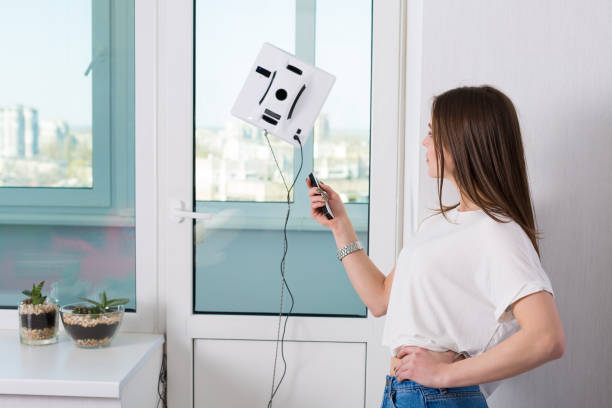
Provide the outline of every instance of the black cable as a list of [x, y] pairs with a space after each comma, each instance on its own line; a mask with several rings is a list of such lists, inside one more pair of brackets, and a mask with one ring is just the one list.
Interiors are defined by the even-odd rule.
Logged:
[[287, 242], [287, 224], [290, 212], [290, 193], [294, 186], [301, 172], [303, 163], [303, 147], [299, 138], [297, 135], [293, 137], [299, 144], [300, 148], [301, 160], [299, 169], [290, 188], [288, 187], [271, 145], [267, 135], [267, 131], [264, 130], [264, 134], [282, 178], [286, 189], [287, 189], [287, 202], [288, 206], [284, 226], [284, 250], [281, 262], [281, 274], [282, 278], [281, 287], [281, 297], [279, 317], [279, 331], [280, 329], [280, 322], [282, 318], [283, 292], [284, 286], [286, 286], [291, 298], [292, 304], [289, 312], [286, 316], [281, 343], [281, 355], [283, 360], [284, 366], [283, 374], [275, 390], [274, 387], [277, 357], [278, 351], [278, 332], [277, 335], [275, 357], [272, 386], [273, 391], [272, 392], [268, 404], [268, 408], [272, 408], [272, 401], [285, 376], [287, 364], [284, 355], [284, 340], [287, 322], [289, 315], [292, 311], [294, 304], [294, 297], [285, 279], [285, 259], [288, 247]]
[[156, 406], [158, 408], [161, 401], [163, 408], [167, 408], [167, 366], [166, 368], [167, 360], [166, 354], [164, 351], [162, 358], [162, 362], [159, 374], [157, 387], [158, 399]]

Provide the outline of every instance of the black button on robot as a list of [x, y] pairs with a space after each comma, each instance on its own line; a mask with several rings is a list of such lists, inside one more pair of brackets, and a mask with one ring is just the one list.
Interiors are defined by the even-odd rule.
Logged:
[[281, 101], [285, 100], [287, 97], [287, 92], [286, 90], [281, 88], [282, 89], [278, 89], [275, 94], [276, 98]]

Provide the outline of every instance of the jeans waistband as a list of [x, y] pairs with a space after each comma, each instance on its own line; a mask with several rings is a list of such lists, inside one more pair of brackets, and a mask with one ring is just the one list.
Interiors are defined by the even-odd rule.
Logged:
[[480, 388], [479, 385], [463, 386], [459, 387], [447, 388], [433, 388], [420, 384], [409, 379], [402, 380], [401, 382], [394, 376], [386, 375], [386, 379], [385, 390], [398, 390], [417, 389], [421, 389], [425, 394], [438, 393], [444, 393], [450, 390], [456, 391], [471, 392], [480, 392]]
[[403, 388], [401, 389], [420, 388], [429, 388], [424, 386], [409, 379], [401, 380], [403, 381], [399, 382], [396, 376], [386, 375], [386, 387], [390, 387], [394, 389]]

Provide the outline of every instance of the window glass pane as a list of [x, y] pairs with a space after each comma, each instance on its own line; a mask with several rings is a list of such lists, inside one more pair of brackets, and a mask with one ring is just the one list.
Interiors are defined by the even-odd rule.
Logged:
[[[294, 37], [295, 5], [293, 1], [281, 0], [258, 2], [240, 0], [231, 2], [197, 2], [195, 31], [197, 48], [195, 55], [196, 64], [195, 113], [196, 128], [195, 139], [195, 159], [196, 201], [286, 201], [287, 193], [262, 131], [230, 115], [232, 106], [263, 43], [267, 41], [289, 52], [294, 53]], [[269, 138], [286, 180], [293, 180], [293, 147], [273, 136]]]
[[[69, 161], [42, 159], [38, 156], [10, 158], [32, 169], [39, 165], [41, 169], [62, 168], [61, 182], [52, 181], [52, 186], [81, 187], [88, 184], [73, 183], [73, 178], [88, 172], [88, 183], [91, 188], [92, 142], [95, 146], [100, 137], [111, 138], [105, 147], [109, 160], [101, 160], [103, 173], [111, 179], [111, 195], [108, 206], [98, 207], [86, 206], [78, 201], [77, 188], [66, 191], [66, 205], [50, 207], [33, 200], [14, 214], [11, 206], [0, 208], [3, 217], [0, 226], [0, 307], [14, 308], [23, 297], [21, 290], [30, 288], [33, 282], [46, 281], [44, 291], [58, 298], [61, 305], [77, 301], [77, 296], [92, 297], [104, 289], [111, 298], [131, 298], [126, 308], [136, 310], [134, 197], [134, 0], [59, 1], [15, 0], [1, 2], [0, 7], [0, 42], [8, 47], [11, 63], [0, 65], [1, 100], [6, 99], [13, 110], [16, 102], [21, 103], [23, 113], [29, 107], [38, 110], [39, 136], [43, 134], [43, 119], [66, 121]], [[80, 144], [80, 125], [91, 126], [92, 116], [99, 119], [95, 128], [110, 129], [106, 132], [88, 133], [85, 145]], [[28, 192], [62, 192], [58, 189], [48, 190], [41, 180], [34, 178], [18, 182], [28, 186]], [[91, 60], [92, 50], [98, 50], [90, 73], [85, 74]], [[16, 86], [5, 78], [6, 72], [15, 77]], [[0, 180], [16, 173], [0, 171]], [[4, 195], [14, 194], [12, 189], [5, 189]], [[71, 173], [72, 169], [81, 169], [85, 173]], [[97, 114], [98, 109], [104, 110], [103, 114]], [[80, 162], [76, 164], [77, 152]]]
[[[255, 40], [246, 44], [227, 42], [223, 35], [218, 35], [218, 25], [207, 24], [212, 5], [196, 1], [196, 61], [204, 61], [212, 36], [217, 40], [219, 49], [237, 50], [248, 57], [241, 62], [240, 75], [229, 91], [220, 88], [213, 97], [230, 100], [217, 116], [229, 115], [233, 100], [240, 90], [246, 74], [263, 42], [269, 42], [291, 51], [298, 50], [298, 57], [306, 60], [316, 58], [315, 65], [335, 75], [337, 79], [316, 126], [320, 128], [304, 145], [304, 164], [295, 186], [290, 215], [287, 224], [287, 254], [285, 260], [285, 278], [295, 302], [291, 315], [367, 317], [367, 309], [353, 288], [342, 265], [336, 258], [336, 246], [332, 233], [310, 218], [310, 203], [304, 178], [312, 171], [318, 150], [329, 149], [334, 151], [319, 154], [321, 163], [316, 173], [342, 195], [359, 239], [368, 252], [368, 207], [369, 173], [367, 169], [369, 146], [369, 133], [371, 21], [371, 4], [362, 0], [335, 6], [335, 0], [307, 0], [268, 2], [264, 15], [257, 14], [259, 6], [245, 0], [229, 4], [215, 3], [215, 20], [224, 21], [220, 16], [232, 15], [239, 25], [244, 20], [253, 26]], [[196, 210], [213, 214], [212, 219], [195, 223], [194, 313], [258, 314], [278, 315], [284, 240], [283, 229], [287, 210], [286, 191], [281, 183], [276, 202], [248, 202], [244, 195], [242, 202], [204, 202], [197, 194]], [[227, 153], [260, 149], [259, 165], [280, 177], [264, 138], [236, 138]], [[270, 35], [258, 37], [255, 28], [273, 26], [274, 21], [290, 24], [295, 37]], [[216, 182], [219, 172], [198, 168], [196, 151], [196, 188]], [[287, 158], [295, 157], [295, 171], [299, 167], [300, 150], [280, 140], [274, 145], [275, 154], [282, 145], [287, 147]], [[292, 301], [285, 287], [282, 313], [289, 313]], [[222, 64], [235, 58], [230, 51], [223, 51], [223, 58], [212, 59]], [[202, 71], [196, 67], [196, 94], [200, 93]], [[261, 178], [261, 188], [267, 189], [278, 179], [266, 180]], [[208, 182], [201, 184], [199, 171], [210, 173]], [[294, 176], [284, 167], [283, 173], [291, 182]], [[214, 141], [220, 145], [229, 144], [227, 138]], [[295, 5], [295, 12], [282, 8], [288, 4]], [[199, 110], [198, 103], [207, 103], [196, 98], [196, 114]], [[249, 126], [236, 121], [236, 126]], [[354, 64], [366, 64], [356, 68]]]
[[[370, 50], [371, 26], [370, 0], [323, 0], [317, 2], [316, 63], [335, 74], [337, 78], [334, 88], [324, 106], [314, 128], [314, 166], [316, 174], [333, 187], [341, 196], [344, 202], [364, 203], [369, 201], [369, 159], [370, 137], [370, 89], [371, 55]], [[351, 24], [338, 24], [339, 15]]]
[[88, 68], [92, 60], [92, 1], [44, 0], [24, 0], [20, 1], [3, 1], [0, 7], [0, 46], [3, 62], [0, 67], [0, 187], [92, 187], [92, 74]]

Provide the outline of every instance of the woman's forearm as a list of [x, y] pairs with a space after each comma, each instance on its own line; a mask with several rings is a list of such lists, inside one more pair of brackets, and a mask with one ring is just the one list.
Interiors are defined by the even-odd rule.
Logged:
[[447, 388], [464, 386], [477, 384], [509, 378], [530, 370], [547, 362], [560, 357], [559, 353], [554, 341], [539, 333], [519, 329], [516, 333], [487, 351], [477, 356], [458, 361], [448, 365], [442, 381]]
[[[381, 315], [386, 309], [386, 305], [382, 304], [384, 300], [384, 282], [385, 276], [374, 264], [364, 250], [359, 250], [351, 253], [343, 258], [342, 261], [348, 276], [359, 297], [375, 316]], [[344, 219], [332, 230], [338, 249], [358, 239], [353, 227], [349, 219]]]

